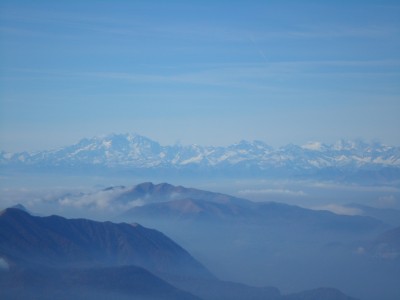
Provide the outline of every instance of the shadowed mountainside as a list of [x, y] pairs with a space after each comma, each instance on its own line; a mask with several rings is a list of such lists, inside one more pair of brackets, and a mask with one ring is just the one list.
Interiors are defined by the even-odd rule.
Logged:
[[109, 300], [113, 299], [126, 300], [130, 299], [147, 300], [195, 300], [199, 298], [178, 289], [169, 284], [142, 268], [130, 265], [131, 266], [125, 266], [82, 268], [50, 268], [46, 267], [24, 268], [20, 268], [14, 269], [8, 272], [0, 272], [0, 299], [39, 299], [44, 300], [63, 299], [68, 300], [72, 299], [83, 300]]
[[[278, 289], [271, 287], [253, 287], [237, 283], [218, 280], [182, 248], [159, 232], [145, 228], [137, 224], [131, 225], [124, 223], [98, 222], [82, 219], [66, 219], [58, 216], [36, 217], [16, 208], [10, 208], [0, 212], [0, 295], [2, 299], [72, 299], [136, 299], [143, 300], [196, 299], [215, 300], [220, 299], [243, 300], [247, 299], [274, 300], [283, 299]], [[314, 300], [323, 300], [330, 295], [318, 295]], [[151, 274], [148, 270], [154, 272], [157, 276]]]
[[173, 241], [160, 232], [145, 228], [137, 224], [99, 222], [83, 219], [67, 219], [58, 216], [40, 217], [33, 216], [19, 209], [10, 208], [1, 212], [0, 223], [0, 252], [2, 256], [13, 262], [30, 261], [28, 262], [50, 265], [74, 266], [91, 265], [137, 265], [155, 272], [160, 272], [183, 275], [187, 274], [208, 277], [213, 276], [188, 253]]

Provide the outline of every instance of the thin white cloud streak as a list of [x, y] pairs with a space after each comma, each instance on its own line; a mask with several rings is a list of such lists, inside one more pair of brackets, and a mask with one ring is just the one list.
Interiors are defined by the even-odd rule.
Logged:
[[312, 207], [311, 208], [311, 209], [316, 210], [324, 210], [332, 212], [336, 214], [345, 215], [351, 215], [349, 216], [357, 215], [361, 215], [363, 214], [362, 210], [361, 210], [357, 208], [348, 207], [337, 204], [328, 204], [324, 205]]
[[304, 185], [314, 188], [322, 189], [335, 190], [347, 191], [362, 192], [375, 192], [396, 193], [400, 193], [400, 188], [399, 188], [395, 186], [374, 186], [358, 185], [354, 185], [338, 184], [326, 182], [311, 182], [309, 183], [304, 183]]
[[0, 17], [7, 22], [11, 22], [15, 24], [44, 24], [53, 26], [49, 29], [56, 28], [58, 24], [63, 26], [67, 25], [71, 28], [89, 29], [98, 30], [102, 28], [109, 28], [110, 25], [117, 24], [124, 25], [135, 24], [131, 21], [128, 23], [120, 18], [113, 18], [108, 15], [100, 14], [95, 15], [87, 13], [77, 12], [69, 12], [57, 10], [23, 10], [20, 6], [17, 11], [8, 11]]
[[165, 70], [167, 75], [159, 75], [150, 73], [146, 74], [138, 72], [119, 72], [93, 71], [81, 72], [49, 70], [9, 69], [3, 69], [3, 81], [8, 78], [13, 79], [15, 76], [5, 74], [10, 73], [21, 73], [32, 74], [32, 78], [36, 80], [40, 78], [79, 78], [106, 79], [127, 81], [141, 83], [179, 83], [214, 86], [223, 86], [228, 87], [258, 89], [266, 90], [277, 86], [276, 79], [282, 80], [285, 79], [289, 80], [301, 75], [302, 79], [315, 77], [327, 79], [331, 77], [340, 78], [352, 78], [356, 77], [373, 79], [374, 77], [393, 76], [399, 76], [400, 61], [396, 60], [376, 60], [372, 61], [310, 61], [282, 62], [271, 62], [263, 64], [238, 64], [207, 66], [198, 66], [199, 70], [189, 72], [183, 71], [187, 66]]
[[66, 209], [72, 215], [81, 213], [86, 211], [95, 214], [109, 213], [113, 215], [123, 212], [134, 207], [142, 206], [146, 203], [145, 199], [127, 199], [121, 200], [117, 198], [126, 191], [124, 188], [107, 190], [92, 190], [75, 188], [31, 189], [20, 188], [16, 189], [4, 188], [0, 190], [0, 197], [7, 200], [0, 200], [0, 210], [20, 203], [33, 213], [39, 212], [43, 213], [64, 213]]
[[89, 209], [93, 211], [109, 211], [114, 213], [126, 211], [128, 209], [135, 207], [144, 205], [146, 203], [141, 199], [135, 199], [131, 201], [117, 201], [118, 197], [126, 190], [122, 189], [115, 189], [107, 191], [100, 191], [92, 193], [72, 195], [60, 198], [57, 202], [62, 206], [67, 207], [71, 207], [80, 209], [83, 208]]
[[[68, 22], [63, 21], [67, 24], [73, 24], [74, 26], [62, 33], [48, 30], [36, 30], [31, 28], [21, 27], [2, 27], [0, 31], [4, 34], [9, 34], [30, 37], [51, 37], [60, 39], [64, 38], [69, 39], [83, 37], [87, 36], [87, 32], [96, 32], [100, 34], [107, 34], [114, 38], [121, 37], [147, 37], [167, 39], [180, 37], [181, 39], [188, 40], [231, 43], [238, 44], [246, 44], [252, 41], [258, 41], [260, 49], [265, 42], [270, 42], [276, 39], [294, 39], [298, 40], [307, 39], [324, 39], [347, 38], [389, 38], [397, 36], [400, 32], [392, 28], [376, 28], [364, 29], [357, 28], [351, 29], [319, 31], [279, 31], [261, 32], [219, 29], [214, 27], [207, 30], [202, 26], [198, 26], [200, 29], [195, 28], [183, 30], [179, 28], [157, 27], [151, 27], [151, 25], [143, 26], [143, 24], [121, 24], [117, 21], [110, 26], [109, 24], [91, 24], [76, 22]], [[55, 23], [61, 21], [57, 21], [47, 23]], [[76, 34], [70, 34], [73, 30]], [[64, 25], [60, 22], [59, 25]], [[181, 26], [186, 28], [186, 25]]]
[[2, 36], [9, 35], [29, 37], [49, 37], [49, 34], [45, 33], [44, 33], [41, 31], [24, 28], [15, 27], [5, 26], [1, 26], [0, 29], [0, 34], [4, 35]]
[[76, 189], [59, 188], [45, 189], [14, 188], [2, 188], [0, 191], [0, 196], [3, 200], [0, 200], [0, 210], [17, 204], [21, 204], [25, 206], [29, 209], [33, 208], [33, 209], [39, 205], [54, 204], [55, 200], [61, 197], [67, 193], [72, 193], [76, 192]]
[[[88, 31], [125, 37], [140, 36], [149, 36], [162, 38], [179, 37], [188, 40], [215, 41], [233, 43], [266, 42], [277, 39], [321, 39], [344, 38], [389, 38], [397, 36], [400, 30], [393, 26], [382, 26], [372, 25], [360, 26], [337, 24], [332, 24], [318, 27], [302, 26], [297, 25], [296, 29], [278, 30], [259, 30], [248, 28], [229, 26], [222, 26], [216, 23], [210, 24], [206, 22], [194, 22], [176, 20], [176, 24], [171, 25], [170, 22], [160, 25], [137, 16], [134, 20], [123, 17], [116, 18], [109, 14], [102, 13], [94, 15], [89, 13], [60, 11], [56, 10], [23, 10], [17, 11], [7, 11], [7, 14], [3, 14], [2, 19], [7, 22], [26, 24], [47, 24], [50, 29], [63, 26], [73, 30], [79, 29], [83, 34]], [[31, 35], [32, 34], [43, 34], [43, 31], [29, 29], [29, 31], [20, 31], [15, 33]], [[64, 36], [71, 37], [65, 33], [61, 34], [50, 30], [49, 34], [60, 37]]]
[[389, 27], [366, 26], [364, 27], [345, 27], [342, 25], [331, 25], [319, 29], [309, 28], [304, 28], [301, 30], [297, 30], [279, 31], [262, 33], [258, 35], [254, 35], [255, 40], [264, 41], [273, 38], [285, 38], [308, 39], [316, 39], [347, 38], [381, 38], [393, 36], [398, 34], [399, 30], [397, 28]]
[[[108, 36], [113, 38], [118, 37], [139, 37], [150, 36], [154, 38], [161, 33], [152, 27], [151, 23], [147, 24], [143, 21], [135, 23], [131, 21], [109, 17], [79, 13], [71, 13], [56, 11], [50, 11], [44, 12], [40, 11], [25, 11], [27, 12], [8, 13], [0, 17], [5, 22], [11, 22], [12, 26], [4, 26], [0, 27], [0, 32], [6, 35], [13, 35], [21, 37], [39, 37], [57, 39], [76, 40], [81, 41], [87, 39], [89, 33], [91, 38], [97, 33], [103, 37]], [[36, 29], [34, 25], [47, 25], [41, 29]], [[140, 30], [135, 29], [140, 27]]]
[[249, 196], [278, 195], [296, 197], [303, 197], [308, 195], [304, 192], [300, 190], [299, 191], [295, 191], [287, 189], [244, 189], [246, 190], [242, 190], [238, 191], [238, 194], [244, 196]]

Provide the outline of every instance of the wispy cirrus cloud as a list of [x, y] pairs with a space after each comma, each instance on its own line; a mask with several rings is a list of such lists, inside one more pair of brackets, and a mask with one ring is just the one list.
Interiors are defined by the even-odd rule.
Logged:
[[303, 197], [307, 195], [304, 191], [300, 190], [280, 189], [244, 189], [246, 190], [242, 190], [238, 191], [238, 194], [244, 196], [261, 196], [266, 195], [264, 196], [273, 195], [277, 195], [295, 197]]

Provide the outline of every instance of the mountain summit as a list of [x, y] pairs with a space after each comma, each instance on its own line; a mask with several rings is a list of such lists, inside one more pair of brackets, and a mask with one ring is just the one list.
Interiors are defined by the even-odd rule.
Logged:
[[32, 168], [36, 170], [69, 168], [68, 170], [77, 168], [82, 172], [83, 168], [101, 168], [115, 170], [146, 170], [151, 172], [164, 170], [168, 172], [191, 173], [212, 175], [237, 176], [294, 176], [326, 178], [346, 178], [350, 177], [376, 180], [380, 178], [386, 180], [397, 180], [400, 176], [400, 147], [392, 147], [377, 143], [369, 144], [362, 142], [342, 140], [332, 145], [315, 142], [300, 146], [292, 144], [275, 149], [260, 141], [249, 142], [245, 141], [225, 147], [190, 145], [182, 145], [162, 146], [157, 142], [143, 136], [132, 134], [112, 134], [107, 136], [82, 139], [76, 144], [58, 149], [33, 153], [24, 152], [18, 153], [10, 153], [0, 152], [0, 166], [14, 168]]

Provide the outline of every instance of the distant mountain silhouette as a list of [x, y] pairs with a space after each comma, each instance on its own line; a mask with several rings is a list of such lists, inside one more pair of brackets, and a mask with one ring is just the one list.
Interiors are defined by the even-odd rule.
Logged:
[[391, 208], [380, 208], [359, 204], [348, 204], [347, 207], [354, 208], [358, 210], [360, 215], [373, 217], [393, 226], [400, 226], [400, 210]]
[[115, 201], [131, 201], [137, 199], [143, 200], [144, 203], [161, 202], [183, 199], [204, 200], [212, 201], [218, 203], [223, 203], [248, 204], [247, 200], [242, 199], [224, 194], [211, 192], [192, 188], [188, 188], [181, 186], [176, 186], [166, 183], [154, 184], [151, 182], [146, 182], [136, 185], [129, 189], [125, 188], [124, 190]]
[[[136, 191], [138, 186], [141, 191], [140, 195], [133, 193], [125, 200], [135, 201], [137, 195], [141, 200], [140, 205], [131, 208], [121, 215], [121, 220], [135, 220], [147, 226], [161, 230], [177, 241], [203, 261], [208, 268], [218, 276], [233, 281], [257, 285], [266, 283], [276, 286], [283, 286], [298, 291], [320, 286], [331, 286], [350, 291], [360, 297], [367, 294], [364, 290], [376, 292], [375, 296], [385, 293], [393, 295], [395, 288], [389, 279], [380, 285], [381, 289], [374, 288], [371, 283], [381, 280], [372, 270], [378, 267], [382, 269], [382, 273], [387, 275], [386, 279], [392, 278], [393, 274], [387, 267], [359, 254], [361, 247], [391, 227], [377, 219], [367, 216], [338, 215], [329, 211], [307, 209], [297, 206], [274, 202], [254, 202], [222, 194], [162, 184], [144, 183], [130, 189]], [[344, 280], [346, 275], [354, 278], [362, 276], [366, 286], [362, 290], [355, 285], [349, 286], [348, 280]], [[308, 276], [303, 276], [300, 270], [307, 270]], [[387, 282], [387, 288], [383, 288]]]
[[293, 294], [291, 295], [284, 296], [283, 295], [282, 300], [316, 300], [320, 299], [331, 300], [354, 300], [356, 299], [348, 296], [336, 289], [328, 288], [318, 288], [320, 289], [311, 290]]
[[396, 227], [396, 228], [389, 230], [380, 235], [377, 239], [377, 242], [384, 243], [385, 243], [400, 251], [400, 227]]
[[388, 230], [381, 234], [373, 241], [369, 247], [369, 250], [371, 254], [382, 258], [392, 260], [396, 260], [400, 264], [400, 227], [396, 227], [396, 228]]
[[136, 206], [126, 211], [121, 217], [126, 220], [155, 220], [160, 219], [180, 220], [232, 221], [263, 225], [273, 222], [278, 226], [277, 222], [281, 222], [280, 228], [293, 224], [294, 228], [305, 227], [311, 227], [315, 230], [331, 230], [363, 233], [378, 230], [383, 230], [386, 226], [381, 222], [371, 217], [338, 215], [327, 211], [317, 211], [286, 204], [274, 202], [255, 202], [223, 194], [171, 185], [166, 183], [156, 184], [148, 182], [136, 186], [118, 196], [114, 201], [121, 201], [121, 197], [128, 201], [143, 200], [141, 205]]
[[[239, 283], [217, 280], [219, 281], [204, 279], [199, 279], [176, 277], [172, 277], [165, 279], [170, 283], [183, 290], [189, 291], [202, 299], [213, 300], [245, 300], [249, 299], [256, 300], [281, 300], [281, 296], [280, 292], [277, 288], [266, 286], [268, 287], [254, 287]], [[325, 300], [323, 297], [319, 300]]]

